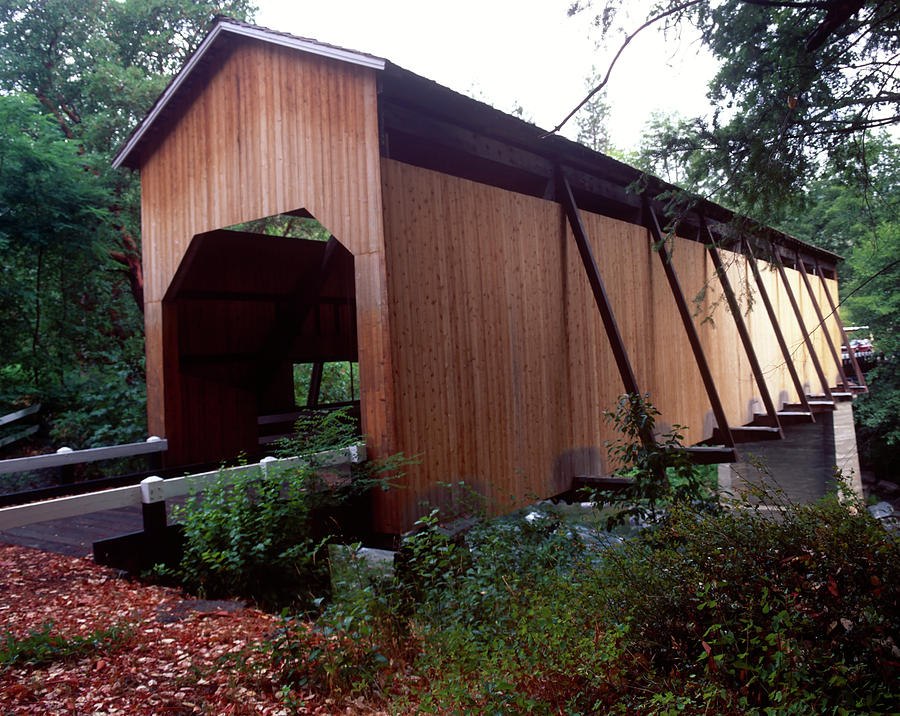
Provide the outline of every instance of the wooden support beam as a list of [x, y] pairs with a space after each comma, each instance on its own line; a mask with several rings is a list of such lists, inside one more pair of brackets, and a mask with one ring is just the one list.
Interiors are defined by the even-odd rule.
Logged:
[[575, 202], [569, 182], [560, 169], [558, 175], [558, 196], [564, 208], [570, 226], [573, 232], [578, 249], [613, 352], [626, 394], [641, 395], [629, 358], [595, 259]]
[[826, 340], [826, 343], [831, 353], [837, 369], [841, 384], [846, 389], [849, 385], [843, 368], [843, 364], [840, 356], [835, 349], [832, 339], [825, 324], [825, 320], [808, 277], [804, 262], [798, 251], [794, 253], [803, 281], [814, 307], [815, 312]]
[[775, 263], [796, 318], [809, 354], [827, 400], [832, 399], [829, 383], [826, 378], [804, 322], [801, 310], [788, 281], [781, 258], [776, 254], [776, 259]]
[[[614, 357], [626, 393], [637, 397], [642, 396], [633, 370], [607, 294], [569, 183], [561, 168], [557, 168], [557, 194], [565, 212], [579, 251]], [[649, 429], [641, 428], [640, 437], [644, 445], [651, 446], [655, 444], [655, 440]]]
[[307, 398], [306, 407], [313, 408], [317, 407], [319, 402], [320, 388], [323, 374], [324, 362], [317, 362], [313, 364]]
[[714, 414], [722, 442], [728, 447], [733, 447], [734, 443], [722, 403], [719, 396], [686, 300], [670, 256], [666, 248], [661, 228], [654, 212], [648, 203], [646, 207], [646, 222], [651, 239], [656, 245], [655, 249], [660, 257], [671, 291], [681, 317], [684, 329], [689, 341]]
[[837, 323], [843, 344], [847, 346], [848, 352], [859, 386], [868, 392], [868, 387], [856, 357], [855, 349], [851, 344], [846, 332], [835, 303], [829, 290], [824, 274], [818, 261], [815, 261], [815, 268], [820, 280], [829, 305]]
[[787, 403], [783, 406], [783, 410], [791, 412], [803, 410], [802, 406], [805, 404], [811, 413], [831, 412], [835, 410], [835, 404], [833, 400], [824, 400], [810, 399], [806, 396], [804, 396], [805, 403]]
[[719, 279], [741, 340], [764, 405], [770, 426], [781, 430], [778, 414], [767, 385], [738, 302], [727, 275], [713, 237], [704, 220], [704, 226], [709, 238], [708, 251]]
[[[760, 442], [760, 441], [777, 440], [783, 439], [783, 435], [780, 429], [767, 426], [750, 426], [730, 427], [731, 437], [735, 443]], [[714, 443], [720, 442], [722, 437], [718, 430], [714, 430], [712, 439], [707, 442]]]
[[736, 450], [732, 447], [710, 446], [700, 446], [688, 446], [686, 450], [691, 462], [697, 465], [708, 465], [726, 463], [733, 463], [738, 461]]
[[772, 304], [757, 264], [749, 242], [743, 242], [744, 246], [744, 252], [748, 257], [748, 262], [755, 279], [761, 298], [771, 323], [784, 360], [789, 372], [800, 402], [800, 411], [809, 413], [812, 418], [812, 411], [806, 396], [806, 392], [800, 380], [790, 351], [780, 327], [777, 314]]

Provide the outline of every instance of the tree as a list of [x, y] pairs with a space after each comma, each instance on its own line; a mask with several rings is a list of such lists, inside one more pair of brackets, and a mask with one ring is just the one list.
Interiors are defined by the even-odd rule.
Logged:
[[[607, 124], [608, 123], [609, 107], [606, 101], [605, 94], [601, 92], [595, 95], [582, 106], [575, 118], [578, 128], [577, 141], [595, 151], [602, 152], [608, 151], [610, 147]], [[596, 68], [592, 68], [591, 75], [585, 80], [589, 89], [600, 83]]]
[[[142, 117], [195, 46], [214, 14], [223, 12], [244, 20], [255, 10], [248, 0], [64, 0], [0, 0], [0, 90], [31, 94], [56, 121], [64, 136], [80, 143], [84, 153], [108, 160]], [[137, 180], [130, 175], [109, 170], [104, 163], [97, 163], [95, 169], [103, 176], [116, 198], [109, 216], [119, 238], [109, 254], [127, 274], [136, 308], [143, 312], [143, 280], [141, 268]]]
[[[39, 385], [58, 362], [54, 353], [70, 334], [70, 326], [57, 317], [66, 310], [58, 302], [72, 299], [79, 290], [77, 267], [95, 258], [93, 254], [109, 202], [107, 191], [95, 174], [85, 168], [76, 146], [63, 138], [51, 119], [40, 113], [37, 103], [25, 95], [0, 95], [0, 251], [3, 278], [0, 299], [5, 362], [23, 367], [35, 385]], [[51, 325], [59, 331], [63, 340], [46, 341], [47, 330]]]
[[41, 400], [51, 409], [51, 434], [73, 446], [108, 443], [139, 436], [144, 431], [143, 382], [143, 292], [139, 230], [139, 187], [137, 175], [109, 168], [113, 154], [197, 44], [216, 13], [223, 12], [247, 20], [255, 9], [245, 0], [0, 0], [0, 319], [3, 361], [0, 365], [0, 401]]
[[77, 446], [102, 441], [102, 437], [129, 438], [143, 432], [142, 326], [126, 292], [121, 290], [106, 249], [109, 239], [107, 220], [113, 197], [76, 142], [64, 138], [54, 118], [44, 114], [34, 97], [0, 94], [0, 331], [4, 362], [0, 367], [0, 402], [8, 404], [29, 396], [44, 402], [55, 418], [54, 434]]
[[[710, 87], [710, 98], [716, 109], [711, 118], [683, 122], [671, 132], [657, 134], [657, 158], [680, 163], [691, 187], [758, 219], [773, 222], [795, 203], [807, 181], [821, 171], [823, 158], [843, 150], [848, 141], [860, 142], [866, 132], [900, 122], [900, 81], [900, 6], [888, 0], [727, 0], [662, 0], [639, 29], [626, 37], [616, 58], [635, 34], [657, 24], [673, 30], [688, 24], [696, 28], [702, 42], [722, 64]], [[595, 23], [608, 40], [617, 29], [615, 14], [622, 3], [606, 3]], [[587, 11], [592, 4], [574, 3], [569, 13]]]
[[[900, 3], [884, 0], [660, 0], [637, 30], [625, 35], [609, 71], [591, 92], [599, 92], [633, 36], [657, 24], [672, 32], [691, 25], [721, 66], [708, 91], [714, 110], [710, 118], [655, 118], [645, 137], [640, 158], [641, 167], [675, 180], [689, 190], [675, 199], [688, 207], [699, 193], [750, 216], [849, 257], [840, 270], [845, 318], [869, 325], [887, 359], [870, 377], [871, 392], [857, 402], [857, 426], [862, 453], [878, 468], [894, 464], [900, 455], [900, 436], [895, 419], [900, 406], [900, 346], [896, 316], [900, 310], [900, 148], [878, 130], [900, 124]], [[625, 3], [605, 2], [594, 23], [608, 40], [618, 31], [616, 16]], [[574, 3], [571, 13], [588, 10], [591, 6]]]

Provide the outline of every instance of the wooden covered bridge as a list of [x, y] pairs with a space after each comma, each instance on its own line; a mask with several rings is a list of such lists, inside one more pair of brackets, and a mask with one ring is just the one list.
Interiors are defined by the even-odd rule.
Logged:
[[[257, 448], [260, 416], [295, 411], [293, 364], [358, 361], [361, 422], [371, 455], [401, 452], [422, 457], [405, 478], [407, 489], [377, 496], [374, 528], [392, 534], [408, 528], [423, 509], [422, 500], [439, 500], [438, 483], [464, 480], [502, 505], [519, 505], [570, 490], [576, 476], [609, 474], [603, 442], [615, 437], [602, 415], [623, 392], [648, 392], [667, 424], [685, 424], [687, 444], [709, 443], [697, 459], [729, 463], [741, 441], [782, 437], [787, 423], [815, 421], [814, 411], [830, 408], [852, 385], [841, 369], [834, 254], [745, 221], [738, 239], [730, 211], [705, 201], [679, 219], [676, 235], [660, 253], [654, 250], [671, 218], [654, 198], [669, 187], [650, 177], [642, 194], [629, 191], [641, 172], [429, 81], [380, 58], [221, 18], [119, 152], [114, 163], [141, 171], [149, 431], [168, 439], [170, 463], [204, 462]], [[327, 242], [264, 234], [264, 218], [315, 217], [333, 238]], [[742, 318], [720, 308], [713, 323], [700, 319], [729, 294], [755, 297], [757, 308]], [[752, 254], [780, 259], [774, 271]], [[698, 307], [691, 300], [707, 287]]]

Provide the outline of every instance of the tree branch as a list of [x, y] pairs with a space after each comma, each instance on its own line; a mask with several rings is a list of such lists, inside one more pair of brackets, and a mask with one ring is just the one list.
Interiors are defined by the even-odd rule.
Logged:
[[630, 42], [645, 29], [665, 18], [704, 1], [705, 0], [689, 0], [666, 10], [647, 20], [639, 27], [626, 37], [610, 64], [602, 81], [588, 93], [586, 97], [554, 128], [541, 137], [545, 138], [556, 133], [586, 104], [605, 87], [609, 80], [614, 66]]
[[788, 0], [781, 1], [775, 0], [741, 0], [742, 3], [765, 7], [779, 7], [777, 8], [789, 7], [803, 9], [815, 8], [816, 9], [826, 9], [829, 3], [827, 1], [811, 2], [804, 2], [801, 0], [792, 1]]

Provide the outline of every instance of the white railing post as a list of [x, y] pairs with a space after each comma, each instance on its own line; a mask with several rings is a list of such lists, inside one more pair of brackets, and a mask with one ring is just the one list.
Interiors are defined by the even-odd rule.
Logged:
[[[74, 466], [69, 464], [65, 464], [60, 466], [58, 471], [60, 484], [71, 484], [74, 480]], [[65, 454], [72, 453], [73, 449], [64, 445], [56, 450], [56, 454]]]
[[260, 461], [260, 467], [262, 475], [264, 479], [269, 479], [269, 469], [270, 463], [274, 462], [278, 462], [278, 459], [272, 456], [264, 456]]
[[[147, 463], [149, 470], [156, 470], [162, 468], [162, 456], [160, 452], [155, 452], [153, 453], [149, 453], [147, 459]], [[160, 442], [162, 440], [158, 436], [152, 435], [147, 438], [145, 442], [149, 444]]]
[[163, 477], [152, 476], [142, 479], [140, 485], [144, 533], [153, 533], [165, 531], [167, 524], [164, 484]]

